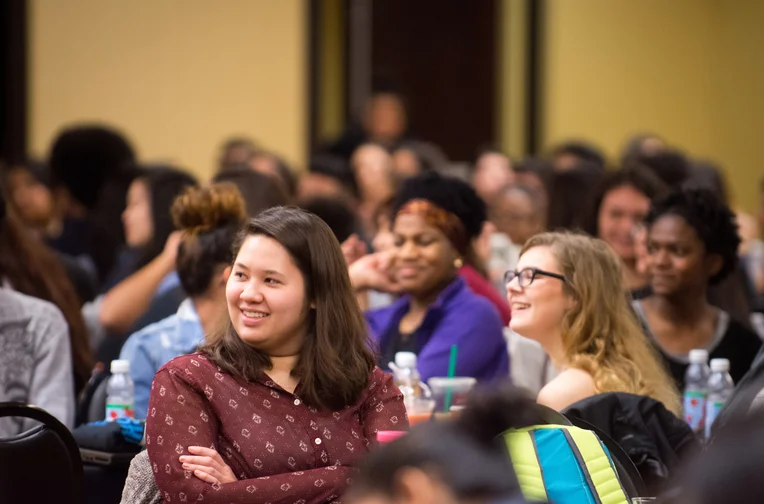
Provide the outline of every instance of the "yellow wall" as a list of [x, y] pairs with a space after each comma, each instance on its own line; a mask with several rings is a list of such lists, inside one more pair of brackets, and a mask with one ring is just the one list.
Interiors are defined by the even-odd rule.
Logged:
[[758, 137], [764, 129], [764, 66], [760, 51], [764, 44], [764, 32], [758, 28], [764, 20], [764, 2], [757, 0], [726, 1], [722, 0], [547, 0], [543, 23], [545, 36], [542, 101], [543, 146], [571, 138], [591, 139], [615, 157], [629, 135], [651, 130], [694, 155], [716, 159], [725, 167], [736, 201], [749, 210], [754, 209], [756, 194], [755, 181], [764, 173], [764, 150], [760, 149]]
[[31, 152], [44, 155], [59, 127], [75, 121], [90, 120], [106, 121], [124, 129], [144, 160], [172, 160], [202, 176], [210, 176], [220, 142], [230, 135], [247, 135], [301, 166], [306, 152], [306, 28], [305, 3], [301, 0], [228, 0], [219, 3], [206, 0], [133, 0], [127, 3], [97, 0], [34, 0], [30, 1], [29, 133]]

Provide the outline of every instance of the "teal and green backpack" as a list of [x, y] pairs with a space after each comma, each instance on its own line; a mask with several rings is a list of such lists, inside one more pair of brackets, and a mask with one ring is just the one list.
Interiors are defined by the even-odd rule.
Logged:
[[551, 502], [555, 504], [628, 504], [630, 500], [619, 479], [616, 468], [607, 449], [595, 433], [574, 426], [552, 425], [538, 425], [531, 427], [507, 431], [502, 436], [507, 446], [521, 488], [526, 499], [530, 501]]

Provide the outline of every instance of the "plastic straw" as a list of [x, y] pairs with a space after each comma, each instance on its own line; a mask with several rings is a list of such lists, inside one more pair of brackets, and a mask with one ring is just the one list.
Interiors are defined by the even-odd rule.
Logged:
[[[451, 347], [449, 365], [447, 378], [452, 379], [455, 377], [457, 360], [458, 354], [458, 345], [452, 345]], [[449, 385], [446, 390], [445, 398], [444, 403], [444, 412], [448, 413], [450, 410], [453, 398], [453, 389], [451, 385]]]

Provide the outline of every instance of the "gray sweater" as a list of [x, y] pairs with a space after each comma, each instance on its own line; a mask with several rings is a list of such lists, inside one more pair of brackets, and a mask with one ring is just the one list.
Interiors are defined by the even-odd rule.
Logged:
[[[49, 412], [69, 428], [73, 428], [75, 412], [74, 381], [68, 325], [59, 309], [53, 304], [0, 287], [0, 401], [19, 402], [35, 405]], [[16, 435], [32, 427], [35, 422], [12, 418], [2, 418], [0, 422], [0, 437]]]

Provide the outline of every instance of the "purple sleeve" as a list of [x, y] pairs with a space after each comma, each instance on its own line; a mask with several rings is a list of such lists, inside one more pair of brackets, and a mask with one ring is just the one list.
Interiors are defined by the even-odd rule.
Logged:
[[503, 326], [498, 314], [490, 303], [482, 299], [476, 299], [447, 312], [434, 330], [427, 343], [419, 354], [418, 368], [423, 380], [435, 376], [447, 376], [451, 345], [458, 344], [457, 376], [471, 376], [483, 381], [501, 377], [509, 377], [509, 360], [508, 349], [503, 334]]

